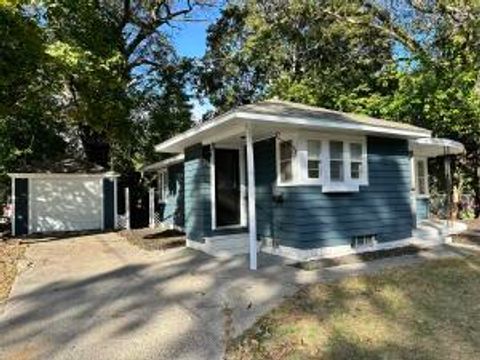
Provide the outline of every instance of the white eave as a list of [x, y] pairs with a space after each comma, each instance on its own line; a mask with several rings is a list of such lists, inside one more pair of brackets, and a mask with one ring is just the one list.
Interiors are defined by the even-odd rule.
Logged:
[[144, 172], [150, 172], [155, 171], [166, 168], [172, 165], [180, 163], [184, 161], [184, 154], [183, 153], [177, 155], [155, 163], [147, 165], [148, 166], [143, 167], [141, 171]]
[[12, 179], [17, 178], [28, 178], [26, 179], [34, 178], [38, 179], [43, 178], [66, 178], [64, 179], [71, 178], [92, 178], [96, 179], [103, 178], [116, 178], [120, 176], [119, 174], [114, 172], [94, 173], [52, 173], [46, 172], [44, 173], [38, 172], [34, 173], [10, 173], [6, 174]]
[[332, 120], [322, 116], [289, 116], [284, 114], [278, 115], [253, 111], [252, 108], [247, 111], [239, 108], [195, 127], [185, 132], [163, 142], [155, 146], [156, 152], [175, 153], [180, 153], [187, 147], [199, 143], [204, 143], [213, 142], [212, 139], [225, 138], [232, 134], [244, 131], [245, 127], [249, 122], [252, 126], [253, 133], [257, 128], [270, 129], [273, 134], [282, 128], [288, 128], [316, 130], [351, 132], [374, 135], [382, 135], [390, 137], [396, 137], [408, 139], [416, 139], [420, 138], [431, 137], [431, 131], [425, 129], [405, 126], [406, 127], [385, 126], [360, 122]]
[[465, 149], [464, 145], [459, 142], [448, 139], [438, 138], [422, 138], [411, 141], [411, 149], [415, 156], [431, 158], [434, 157], [452, 155], [457, 155], [465, 153]]

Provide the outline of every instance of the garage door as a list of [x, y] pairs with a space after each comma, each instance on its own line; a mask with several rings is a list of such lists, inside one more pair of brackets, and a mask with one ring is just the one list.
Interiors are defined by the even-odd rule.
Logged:
[[30, 232], [36, 232], [63, 231], [71, 231], [101, 229], [102, 225], [102, 182], [98, 179], [30, 179], [30, 207], [31, 211]]

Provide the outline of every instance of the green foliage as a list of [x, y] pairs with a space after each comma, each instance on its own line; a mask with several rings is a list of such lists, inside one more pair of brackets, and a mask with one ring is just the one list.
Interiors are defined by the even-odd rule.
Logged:
[[0, 1], [0, 122], [0, 176], [38, 160], [71, 157], [82, 157], [95, 163], [121, 171], [131, 171], [154, 159], [153, 143], [189, 126], [191, 115], [189, 101], [186, 91], [189, 62], [178, 57], [163, 32], [171, 20], [188, 16], [196, 5], [197, 1], [152, 2], [72, 0], [48, 0], [35, 2], [15, 1]]
[[200, 72], [200, 92], [223, 112], [234, 105], [248, 103], [274, 96], [283, 99], [345, 111], [357, 112], [392, 120], [406, 122], [431, 129], [434, 135], [461, 141], [467, 148], [467, 157], [458, 159], [456, 167], [468, 191], [474, 189], [478, 198], [480, 194], [477, 170], [480, 166], [480, 3], [476, 0], [453, 2], [445, 0], [384, 2], [323, 0], [319, 1], [300, 0], [274, 1], [246, 0], [226, 7], [218, 21], [209, 28], [208, 47]]
[[[5, 2], [0, 7], [0, 55], [0, 112], [0, 180], [0, 184], [7, 184], [6, 173], [18, 169], [30, 162], [57, 158], [65, 152], [66, 144], [62, 136], [65, 130], [65, 126], [57, 117], [58, 102], [51, 94], [59, 89], [55, 83], [56, 74], [53, 70], [49, 57], [45, 52], [45, 40], [43, 32], [34, 20], [24, 18], [17, 4], [13, 2]], [[4, 198], [6, 189], [0, 186], [0, 198]]]
[[[326, 10], [337, 11], [347, 14], [356, 12], [361, 5], [360, 1], [347, 2], [291, 0], [286, 7], [284, 1], [275, 1], [267, 2], [250, 0], [241, 5], [231, 5], [226, 8], [217, 23], [210, 27], [208, 39], [208, 50], [203, 62], [201, 81], [201, 89], [220, 110], [227, 110], [232, 106], [251, 102], [267, 97], [277, 96], [284, 99], [311, 104], [320, 104], [325, 107], [340, 108], [339, 97], [362, 86], [369, 88], [376, 85], [375, 81], [376, 75], [387, 64], [394, 63], [391, 51], [392, 41], [375, 28], [367, 27], [355, 28], [332, 17]], [[367, 13], [363, 18], [372, 18]]]

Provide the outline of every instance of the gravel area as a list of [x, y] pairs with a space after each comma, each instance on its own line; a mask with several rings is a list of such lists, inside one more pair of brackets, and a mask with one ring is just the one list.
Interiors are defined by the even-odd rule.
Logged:
[[4, 302], [8, 297], [13, 283], [16, 277], [17, 273], [17, 266], [18, 262], [24, 255], [25, 250], [26, 246], [21, 244], [18, 240], [6, 240], [4, 241], [0, 241], [0, 304]]

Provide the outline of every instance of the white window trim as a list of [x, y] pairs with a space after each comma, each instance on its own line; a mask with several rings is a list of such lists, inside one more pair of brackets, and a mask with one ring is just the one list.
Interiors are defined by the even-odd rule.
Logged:
[[[369, 182], [368, 177], [368, 160], [367, 137], [363, 135], [358, 136], [312, 132], [298, 132], [296, 133], [281, 134], [276, 140], [276, 152], [277, 186], [281, 187], [296, 186], [322, 186], [322, 192], [358, 192], [360, 186], [368, 186]], [[342, 141], [344, 144], [344, 181], [338, 182], [330, 180], [330, 141]], [[281, 181], [280, 172], [280, 142], [291, 140], [296, 152], [294, 152], [292, 167], [293, 178], [291, 182], [286, 183]], [[318, 179], [312, 179], [308, 178], [308, 140], [321, 141], [321, 177]], [[363, 170], [361, 179], [351, 179], [350, 164], [351, 164], [350, 151], [350, 143], [358, 143], [362, 144], [362, 156]]]
[[[429, 188], [429, 183], [428, 162], [428, 158], [426, 157], [415, 157], [414, 160], [414, 179], [415, 193], [417, 198], [428, 198], [430, 197]], [[425, 182], [425, 187], [426, 191], [425, 194], [420, 194], [419, 191], [419, 187], [418, 166], [417, 166], [419, 161], [423, 161], [424, 172]]]
[[[299, 155], [298, 148], [298, 135], [291, 133], [284, 133], [276, 137], [276, 170], [277, 178], [276, 182], [277, 186], [296, 186], [300, 184], [298, 180], [298, 174], [302, 172], [298, 159]], [[292, 180], [288, 182], [281, 181], [280, 168], [280, 142], [291, 141], [294, 149], [292, 156]]]

